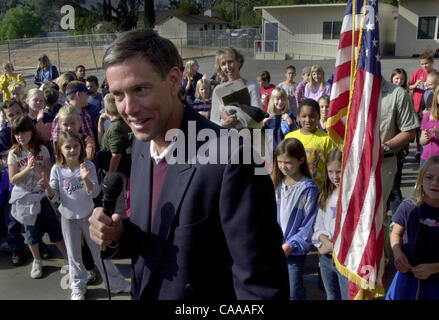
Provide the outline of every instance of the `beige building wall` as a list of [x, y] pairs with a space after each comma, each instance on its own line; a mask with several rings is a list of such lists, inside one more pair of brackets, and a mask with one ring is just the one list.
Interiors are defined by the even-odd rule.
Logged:
[[158, 25], [157, 26], [157, 30], [161, 37], [162, 36], [171, 39], [182, 38], [186, 38], [187, 36], [187, 30], [188, 28], [186, 22], [183, 21], [175, 17], [171, 17], [170, 19], [167, 19]]
[[[414, 54], [422, 54], [427, 48], [434, 52], [439, 46], [439, 41], [437, 38], [439, 34], [438, 26], [439, 22], [439, 1], [435, 0], [401, 0], [399, 6], [398, 25], [397, 30], [396, 53], [397, 56], [411, 56]], [[436, 39], [417, 39], [418, 25], [418, 20], [420, 16], [437, 16], [436, 25]]]
[[[334, 4], [330, 6], [313, 6], [293, 7], [281, 6], [278, 8], [267, 8], [262, 10], [262, 23], [269, 22], [279, 22], [279, 48], [277, 57], [265, 55], [265, 58], [282, 58], [289, 57], [295, 59], [311, 59], [334, 58], [336, 57], [339, 39], [334, 39], [328, 40], [323, 38], [323, 22], [338, 21], [342, 21], [345, 13], [346, 5]], [[380, 3], [379, 12], [380, 34], [380, 43], [382, 54], [393, 54], [395, 45], [396, 33], [396, 22], [397, 8], [393, 6]], [[306, 42], [313, 42], [311, 43], [301, 43], [301, 41]], [[263, 25], [263, 32], [266, 30]]]

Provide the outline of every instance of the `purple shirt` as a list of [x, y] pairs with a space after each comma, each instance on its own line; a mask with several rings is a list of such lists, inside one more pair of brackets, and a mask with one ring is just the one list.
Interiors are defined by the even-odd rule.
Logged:
[[306, 98], [310, 98], [315, 100], [316, 102], [322, 95], [326, 95], [330, 96], [331, 92], [331, 84], [327, 82], [325, 83], [324, 83], [323, 89], [321, 89], [319, 84], [317, 87], [316, 85], [312, 91], [310, 88], [310, 83], [307, 83], [305, 87], [304, 95]]
[[[426, 160], [432, 156], [439, 155], [439, 140], [436, 136], [434, 138], [432, 133], [432, 138], [428, 143], [424, 145], [423, 151], [421, 157], [424, 160]], [[435, 127], [439, 130], [439, 121], [430, 121], [430, 116], [431, 112], [430, 111], [423, 115], [423, 117], [421, 126], [421, 130], [427, 130], [431, 129]]]
[[[432, 207], [425, 203], [420, 206], [416, 206], [410, 198], [402, 202], [393, 216], [391, 220], [405, 228], [403, 239], [403, 251], [411, 265], [415, 266], [424, 263], [435, 263], [439, 262], [439, 246], [437, 245], [439, 241], [439, 208]], [[439, 273], [434, 273], [427, 280], [439, 281]]]

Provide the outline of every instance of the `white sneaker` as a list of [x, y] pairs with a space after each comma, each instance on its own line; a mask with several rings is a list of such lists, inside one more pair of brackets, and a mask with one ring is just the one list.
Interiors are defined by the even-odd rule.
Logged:
[[85, 300], [85, 295], [80, 293], [77, 293], [73, 294], [72, 292], [71, 296], [71, 300]]
[[42, 265], [41, 260], [34, 259], [32, 265], [31, 273], [30, 274], [31, 278], [35, 279], [40, 278], [41, 278], [43, 273], [42, 272]]

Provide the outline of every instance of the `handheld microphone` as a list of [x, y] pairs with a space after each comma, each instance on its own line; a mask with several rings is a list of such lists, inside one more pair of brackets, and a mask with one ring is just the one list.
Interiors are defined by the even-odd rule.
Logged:
[[[107, 216], [111, 217], [114, 212], [117, 200], [122, 190], [123, 186], [123, 181], [120, 175], [116, 173], [112, 172], [113, 173], [107, 173], [104, 179], [102, 184], [103, 198], [103, 211]], [[109, 300], [111, 300], [111, 295], [110, 286], [104, 260], [108, 254], [106, 251], [106, 247], [102, 245], [101, 252], [101, 260], [104, 272], [107, 285], [107, 289]], [[109, 246], [114, 247], [117, 243], [113, 243]]]
[[123, 186], [123, 181], [120, 175], [114, 172], [110, 172], [112, 173], [107, 173], [103, 180], [102, 186], [103, 196], [103, 208], [104, 212], [107, 216], [111, 217], [114, 212], [117, 200], [122, 190]]
[[[107, 173], [103, 180], [102, 186], [103, 196], [102, 202], [103, 204], [103, 211], [107, 216], [111, 217], [114, 212], [117, 200], [122, 190], [123, 186], [123, 181], [120, 175], [114, 172], [110, 172], [112, 173]], [[101, 247], [103, 253], [106, 249], [105, 246]], [[116, 245], [114, 242], [110, 246]]]

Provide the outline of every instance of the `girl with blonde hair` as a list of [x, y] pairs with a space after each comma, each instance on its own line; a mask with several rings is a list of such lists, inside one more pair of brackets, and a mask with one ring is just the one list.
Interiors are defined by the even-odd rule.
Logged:
[[330, 96], [331, 92], [331, 84], [324, 81], [325, 75], [323, 68], [319, 65], [313, 65], [311, 68], [311, 75], [309, 83], [306, 84], [304, 94], [306, 98], [315, 99], [313, 100], [318, 101], [322, 95]]
[[196, 85], [199, 80], [202, 79], [203, 75], [202, 74], [198, 72], [199, 66], [197, 61], [195, 60], [190, 60], [188, 61], [187, 61], [184, 69], [182, 82], [182, 86], [185, 90], [188, 103], [192, 103], [195, 99]]
[[[297, 128], [295, 124], [295, 119], [292, 113], [290, 112], [288, 96], [286, 92], [283, 88], [278, 87], [273, 90], [269, 102], [267, 111], [271, 115], [263, 120], [264, 128], [272, 130], [273, 143], [272, 144], [273, 151], [276, 150], [277, 145], [281, 142], [286, 135]], [[271, 133], [267, 136], [271, 137]]]
[[394, 263], [397, 271], [386, 295], [386, 300], [437, 300], [439, 296], [439, 249], [438, 245], [439, 237], [439, 156], [433, 156], [426, 161], [419, 172], [414, 199], [408, 199], [401, 203], [392, 218], [394, 224], [390, 239], [394, 257]]

